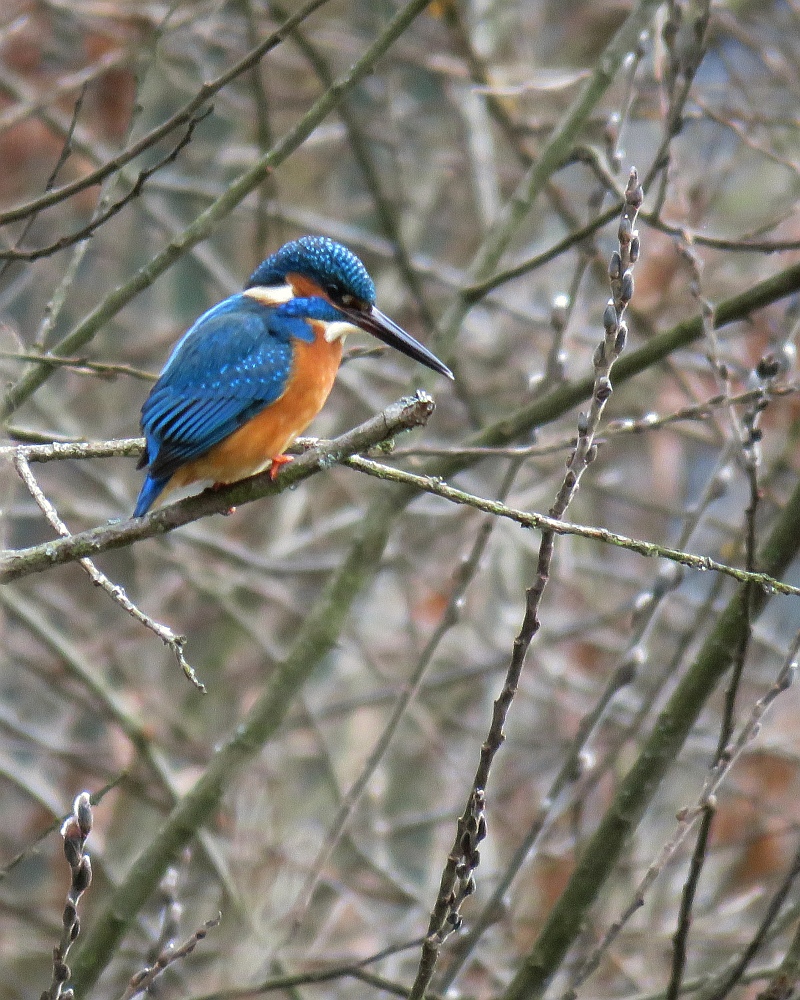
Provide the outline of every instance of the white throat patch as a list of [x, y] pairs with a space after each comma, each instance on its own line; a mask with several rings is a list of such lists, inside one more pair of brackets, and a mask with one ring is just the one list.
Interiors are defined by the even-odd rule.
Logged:
[[354, 333], [359, 332], [359, 328], [350, 322], [344, 321], [327, 322], [325, 326], [324, 339], [331, 344], [340, 339], [343, 343], [346, 336], [350, 333]]

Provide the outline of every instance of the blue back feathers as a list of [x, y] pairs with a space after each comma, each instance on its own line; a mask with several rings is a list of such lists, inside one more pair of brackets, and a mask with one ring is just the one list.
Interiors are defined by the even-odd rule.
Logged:
[[345, 247], [328, 238], [307, 236], [286, 244], [277, 252], [262, 262], [251, 276], [246, 287], [263, 286], [274, 286], [282, 284], [288, 274], [294, 273], [316, 281], [335, 301], [343, 295], [352, 295], [363, 303], [375, 304], [376, 293], [374, 284], [360, 259]]
[[174, 349], [163, 371], [142, 408], [141, 424], [147, 442], [142, 464], [149, 464], [149, 479], [161, 481], [163, 486], [181, 465], [209, 450], [282, 394], [291, 369], [292, 357], [291, 337], [299, 335], [305, 340], [313, 340], [313, 332], [306, 322], [295, 315], [282, 318], [277, 311], [243, 295], [237, 295], [225, 300], [200, 317]]

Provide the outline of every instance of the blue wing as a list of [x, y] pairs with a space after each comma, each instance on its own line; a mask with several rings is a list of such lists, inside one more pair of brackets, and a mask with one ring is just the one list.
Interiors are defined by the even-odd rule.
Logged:
[[149, 466], [148, 477], [163, 486], [181, 465], [205, 453], [244, 424], [253, 416], [281, 396], [289, 378], [293, 356], [291, 338], [314, 339], [310, 326], [298, 317], [281, 315], [277, 308], [267, 306], [245, 295], [236, 295], [219, 304], [200, 317], [177, 345], [142, 409], [141, 424], [146, 440], [146, 450], [138, 467]]

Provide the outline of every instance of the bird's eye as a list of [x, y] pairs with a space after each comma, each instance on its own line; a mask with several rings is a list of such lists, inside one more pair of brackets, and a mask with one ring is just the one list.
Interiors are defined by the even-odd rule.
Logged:
[[347, 309], [363, 310], [365, 306], [364, 302], [356, 295], [350, 292], [344, 290], [341, 286], [331, 285], [326, 290], [328, 297], [333, 304], [342, 308]]

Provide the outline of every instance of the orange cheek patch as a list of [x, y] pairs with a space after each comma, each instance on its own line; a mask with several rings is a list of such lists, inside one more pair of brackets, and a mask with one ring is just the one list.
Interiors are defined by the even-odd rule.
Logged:
[[322, 289], [314, 281], [296, 273], [291, 273], [287, 275], [286, 280], [292, 287], [296, 298], [303, 298], [314, 297], [327, 299]]

